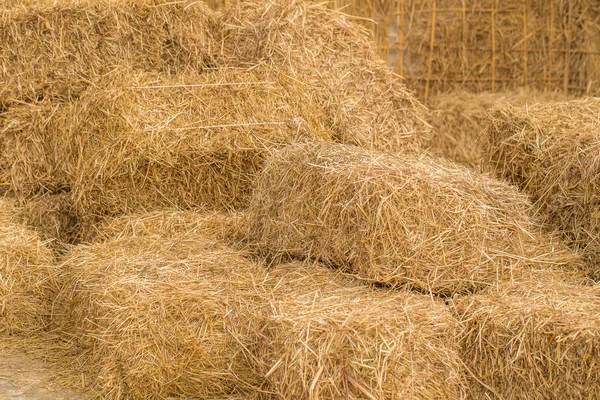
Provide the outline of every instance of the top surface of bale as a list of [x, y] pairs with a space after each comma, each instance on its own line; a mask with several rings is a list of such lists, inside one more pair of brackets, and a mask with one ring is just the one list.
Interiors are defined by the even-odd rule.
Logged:
[[565, 239], [576, 247], [581, 248], [594, 264], [598, 265], [597, 258], [600, 253], [600, 137], [600, 98], [590, 98], [574, 101], [523, 106], [500, 105], [491, 110], [488, 131], [488, 168], [517, 186], [532, 197], [541, 217], [551, 226], [559, 230]]
[[250, 241], [270, 255], [315, 258], [350, 270], [368, 280], [396, 286], [400, 285], [441, 294], [448, 294], [475, 290], [495, 283], [498, 279], [511, 277], [532, 269], [555, 265], [578, 266], [575, 256], [558, 244], [552, 245], [548, 239], [541, 237], [528, 213], [530, 205], [525, 197], [509, 186], [488, 176], [447, 165], [428, 157], [391, 156], [354, 147], [321, 143], [290, 146], [276, 153], [269, 161], [259, 179], [250, 208]]
[[218, 20], [223, 24], [219, 48], [218, 62], [233, 66], [246, 66], [264, 62], [275, 65], [288, 71], [300, 80], [315, 83], [311, 95], [319, 105], [325, 109], [332, 118], [339, 141], [371, 148], [393, 151], [404, 151], [415, 150], [430, 134], [430, 128], [424, 121], [424, 108], [377, 55], [374, 47], [364, 30], [342, 13], [326, 9], [324, 5], [292, 0], [274, 1], [240, 1], [225, 11]]
[[52, 291], [56, 289], [55, 280], [57, 274], [52, 253], [44, 244], [36, 233], [20, 223], [20, 219], [17, 215], [17, 208], [12, 201], [0, 198], [0, 333], [17, 334], [28, 334], [41, 331], [48, 325], [51, 306]]
[[213, 12], [201, 2], [195, 1], [164, 2], [156, 0], [128, 0], [124, 1], [103, 0], [42, 2], [25, 6], [0, 9], [0, 108], [17, 103], [44, 100], [67, 101], [77, 97], [93, 78], [119, 66], [171, 73], [203, 70], [208, 63], [214, 19]]
[[81, 367], [105, 398], [149, 398], [227, 396], [234, 389], [247, 389], [255, 383], [237, 336], [251, 325], [249, 309], [253, 309], [252, 301], [258, 291], [257, 286], [264, 278], [263, 267], [246, 259], [243, 252], [235, 251], [201, 235], [192, 234], [171, 238], [156, 236], [130, 237], [112, 240], [91, 246], [80, 246], [67, 255], [62, 265], [65, 283], [60, 302], [67, 313], [67, 322], [63, 326], [83, 349]]
[[468, 364], [475, 376], [471, 386], [474, 398], [489, 397], [511, 399], [588, 399], [600, 396], [599, 376], [597, 362], [600, 352], [600, 287], [588, 287], [543, 279], [502, 286], [496, 293], [469, 296], [454, 300], [453, 307], [462, 325], [463, 358]]
[[177, 237], [182, 235], [201, 234], [219, 240], [234, 243], [242, 241], [243, 230], [241, 226], [244, 214], [240, 212], [225, 213], [201, 210], [162, 210], [152, 212], [122, 216], [106, 220], [98, 226], [94, 226], [94, 231], [89, 233], [85, 239], [89, 242], [100, 242], [115, 239], [120, 239], [128, 237], [151, 236]]
[[269, 293], [266, 300], [268, 313], [256, 317], [257, 336], [256, 351], [273, 391], [279, 398], [292, 399], [304, 398], [435, 399], [459, 399], [462, 392], [462, 374], [457, 356], [456, 323], [443, 303], [422, 295], [373, 289], [352, 278], [325, 267], [295, 263], [270, 268], [265, 284]]

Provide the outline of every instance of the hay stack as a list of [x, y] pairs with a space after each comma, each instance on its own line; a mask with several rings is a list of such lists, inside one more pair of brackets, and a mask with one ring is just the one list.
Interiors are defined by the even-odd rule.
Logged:
[[328, 113], [334, 123], [336, 138], [339, 142], [349, 143], [371, 148], [393, 151], [410, 151], [419, 148], [421, 142], [427, 139], [432, 130], [424, 121], [424, 108], [377, 55], [374, 47], [365, 30], [341, 13], [327, 9], [325, 5], [293, 0], [274, 1], [253, 0], [238, 2], [223, 13], [219, 23], [223, 24], [219, 46], [221, 52], [217, 61], [232, 66], [244, 66], [265, 63], [282, 68], [298, 79], [313, 84], [308, 96]]
[[470, 296], [454, 300], [453, 307], [463, 327], [461, 336], [463, 357], [473, 375], [470, 384], [472, 398], [539, 399], [590, 399], [600, 397], [600, 378], [598, 364], [600, 353], [600, 318], [598, 312], [600, 305], [600, 289], [571, 284], [538, 280], [503, 287], [495, 293]]
[[135, 399], [192, 398], [224, 398], [236, 390], [248, 390], [256, 384], [241, 344], [243, 332], [252, 325], [250, 310], [258, 290], [255, 286], [264, 279], [263, 267], [244, 259], [244, 253], [231, 250], [199, 235], [164, 238], [157, 236], [131, 237], [109, 241], [100, 244], [75, 248], [62, 264], [65, 287], [59, 301], [66, 313], [65, 333], [72, 336], [81, 349], [76, 365], [104, 399], [131, 398]]
[[78, 242], [80, 236], [77, 216], [74, 210], [71, 197], [69, 193], [63, 193], [59, 194], [43, 194], [29, 198], [24, 201], [19, 214], [25, 223], [37, 230], [44, 239], [54, 241], [56, 245], [67, 244], [72, 244]]
[[201, 210], [161, 210], [146, 213], [123, 216], [109, 219], [97, 226], [91, 227], [93, 231], [83, 235], [85, 242], [101, 242], [109, 240], [140, 236], [152, 236], [156, 235], [175, 238], [181, 235], [200, 234], [222, 241], [230, 243], [238, 243], [242, 241], [244, 231], [241, 225], [244, 218], [244, 212], [237, 212], [225, 213]]
[[118, 67], [128, 67], [149, 71], [172, 73], [203, 70], [210, 61], [211, 36], [214, 25], [214, 15], [202, 2], [192, 1], [167, 2], [152, 0], [129, 0], [123, 1], [103, 0], [57, 2], [53, 8], [47, 1], [34, 5], [0, 9], [0, 109], [22, 102], [34, 102], [42, 100], [67, 101], [77, 97], [90, 83], [94, 78]]
[[504, 105], [496, 107], [491, 111], [488, 134], [488, 168], [529, 194], [537, 208], [540, 215], [548, 225], [560, 231], [565, 239], [575, 248], [581, 249], [596, 273], [600, 272], [600, 99], [590, 98], [576, 101], [534, 105], [529, 107]]
[[249, 200], [253, 177], [262, 168], [263, 160], [269, 151], [290, 143], [315, 139], [328, 140], [327, 120], [306, 99], [301, 85], [269, 68], [257, 68], [249, 71], [220, 70], [200, 75], [169, 78], [146, 73], [111, 76], [97, 88], [86, 92], [72, 109], [69, 141], [77, 147], [82, 140], [78, 160], [68, 160], [75, 204], [80, 215], [113, 216], [174, 207], [185, 209], [203, 205], [213, 209], [231, 209], [245, 206]]
[[569, 99], [567, 95], [559, 93], [520, 90], [522, 91], [493, 93], [486, 92], [477, 94], [461, 91], [438, 94], [429, 98], [427, 103], [430, 108], [429, 121], [435, 131], [429, 146], [432, 153], [436, 155], [445, 157], [473, 168], [478, 168], [485, 157], [485, 138], [483, 134], [488, 122], [487, 111], [496, 104], [504, 103], [519, 104], [530, 104], [554, 101], [565, 101]]
[[396, 293], [370, 288], [353, 279], [322, 266], [291, 264], [271, 268], [265, 284], [270, 289], [268, 301], [269, 314], [256, 318], [257, 339], [255, 344], [256, 356], [269, 383], [269, 389], [280, 399], [407, 399], [459, 399], [463, 391], [463, 377], [458, 354], [457, 324], [444, 304], [429, 297], [405, 292]]
[[578, 263], [573, 255], [558, 244], [554, 245], [540, 236], [528, 214], [529, 205], [525, 197], [507, 185], [486, 176], [448, 165], [427, 157], [391, 156], [354, 147], [322, 143], [306, 145], [294, 145], [276, 153], [267, 164], [259, 179], [250, 208], [249, 239], [262, 251], [273, 257], [286, 256], [317, 259], [348, 270], [367, 280], [393, 286], [403, 286], [444, 295], [473, 291], [532, 269], [561, 265], [576, 268]]
[[54, 260], [51, 252], [42, 242], [38, 235], [18, 222], [17, 209], [10, 200], [2, 199], [0, 203], [0, 333], [7, 334], [32, 334], [41, 331], [48, 326], [51, 309], [51, 299], [56, 286], [57, 269], [53, 266]]

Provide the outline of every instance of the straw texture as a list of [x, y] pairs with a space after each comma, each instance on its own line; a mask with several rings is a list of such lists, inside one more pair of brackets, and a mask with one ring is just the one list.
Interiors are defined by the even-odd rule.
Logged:
[[452, 306], [462, 325], [461, 339], [463, 358], [471, 372], [470, 387], [472, 398], [532, 399], [590, 399], [600, 396], [600, 380], [597, 363], [600, 355], [600, 321], [597, 310], [600, 305], [600, 291], [598, 287], [587, 287], [554, 281], [536, 280], [502, 287], [493, 294], [482, 294], [455, 299]]
[[64, 311], [63, 329], [81, 349], [74, 363], [104, 399], [158, 399], [192, 397], [197, 398], [226, 397], [236, 391], [250, 390], [257, 383], [243, 351], [243, 333], [253, 326], [249, 309], [254, 309], [253, 298], [259, 291], [254, 287], [264, 279], [262, 267], [245, 259], [243, 253], [231, 250], [200, 235], [182, 236], [178, 238], [166, 238], [158, 236], [145, 236], [117, 239], [92, 246], [82, 246], [74, 249], [62, 263], [64, 286], [58, 301]]
[[477, 94], [464, 91], [456, 91], [434, 95], [427, 100], [427, 104], [430, 108], [428, 120], [434, 129], [434, 134], [429, 146], [430, 152], [436, 155], [446, 157], [454, 161], [475, 169], [479, 168], [485, 158], [485, 149], [486, 139], [483, 133], [488, 123], [487, 111], [494, 105], [503, 103], [518, 104], [533, 104], [554, 101], [566, 101], [571, 99], [563, 93], [549, 92], [522, 89], [518, 91], [510, 91], [494, 93], [486, 92]]
[[202, 2], [194, 1], [165, 2], [156, 0], [91, 0], [89, 1], [43, 2], [33, 5], [0, 9], [0, 105], [0, 109], [22, 102], [34, 102], [42, 100], [67, 101], [75, 98], [98, 76], [118, 67], [126, 66], [140, 70], [174, 73], [203, 70], [209, 62], [214, 15]]
[[464, 392], [462, 372], [458, 355], [458, 344], [455, 340], [458, 325], [442, 302], [421, 295], [372, 289], [351, 278], [322, 266], [291, 264], [272, 268], [265, 283], [270, 295], [266, 300], [269, 313], [256, 317], [256, 356], [269, 383], [268, 387], [278, 399], [339, 399], [350, 398], [373, 399], [459, 399]]
[[365, 280], [393, 286], [402, 286], [443, 295], [474, 291], [533, 269], [560, 266], [577, 269], [581, 265], [574, 255], [558, 243], [540, 235], [528, 213], [530, 206], [525, 197], [510, 187], [491, 178], [426, 157], [391, 156], [350, 146], [321, 143], [306, 145], [294, 145], [276, 153], [269, 161], [259, 179], [249, 211], [249, 239], [264, 253], [272, 257], [294, 257], [316, 259], [352, 271]]
[[13, 335], [18, 334], [29, 335], [43, 331], [50, 323], [51, 300], [56, 287], [56, 278], [58, 271], [54, 265], [54, 261], [51, 250], [47, 248], [36, 233], [28, 229], [19, 222], [18, 212], [13, 202], [5, 199], [0, 199], [0, 333]]
[[222, 29], [218, 46], [220, 50], [217, 61], [230, 66], [245, 66], [260, 63], [267, 63], [283, 69], [301, 81], [313, 83], [309, 96], [329, 115], [334, 124], [336, 141], [377, 149], [393, 151], [414, 151], [431, 135], [431, 129], [424, 121], [424, 108], [377, 55], [374, 47], [365, 31], [356, 23], [341, 13], [329, 10], [322, 4], [291, 0], [273, 1], [252, 0], [238, 2], [226, 10], [219, 19]]
[[499, 176], [506, 179], [531, 196], [541, 218], [551, 227], [558, 230], [566, 241], [583, 252], [595, 274], [599, 274], [600, 236], [600, 99], [590, 98], [568, 102], [534, 105], [529, 107], [504, 105], [496, 107], [491, 111], [488, 132], [488, 167]]

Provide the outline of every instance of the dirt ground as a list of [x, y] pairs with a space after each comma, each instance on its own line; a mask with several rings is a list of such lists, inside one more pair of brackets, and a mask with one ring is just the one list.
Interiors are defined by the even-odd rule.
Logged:
[[12, 350], [0, 349], [0, 399], [23, 400], [57, 400], [61, 399], [70, 400], [87, 400], [90, 398], [83, 393], [76, 390], [61, 387], [53, 381], [55, 376], [48, 364], [29, 355]]

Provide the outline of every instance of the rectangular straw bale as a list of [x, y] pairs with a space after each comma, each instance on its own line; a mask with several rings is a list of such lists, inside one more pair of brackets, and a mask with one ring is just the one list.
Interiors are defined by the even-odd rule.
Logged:
[[57, 101], [68, 101], [77, 97], [96, 77], [118, 67], [127, 67], [149, 71], [172, 73], [203, 70], [210, 63], [211, 33], [214, 28], [214, 14], [202, 2], [194, 1], [165, 2], [156, 0], [84, 0], [59, 2], [53, 5], [44, 2], [34, 5], [0, 9], [0, 109], [19, 103], [44, 100]]
[[589, 98], [575, 101], [524, 106], [499, 105], [490, 112], [489, 126], [487, 130], [487, 168], [517, 186], [531, 197], [541, 218], [551, 227], [559, 231], [565, 240], [575, 248], [581, 250], [598, 277], [600, 270], [600, 98]]
[[143, 73], [110, 76], [85, 93], [73, 107], [70, 121], [71, 143], [78, 147], [78, 160], [65, 160], [72, 182], [75, 205], [80, 215], [113, 216], [166, 208], [191, 208], [201, 206], [220, 210], [244, 207], [249, 201], [253, 177], [262, 168], [263, 160], [270, 151], [287, 144], [311, 139], [330, 140], [327, 118], [306, 99], [302, 84], [268, 67], [246, 70], [223, 69], [200, 75], [172, 77]]
[[155, 236], [140, 236], [111, 240], [91, 246], [79, 246], [66, 256], [62, 264], [64, 287], [57, 302], [63, 314], [62, 329], [79, 347], [79, 356], [73, 362], [90, 385], [105, 399], [227, 398], [237, 391], [251, 391], [260, 385], [244, 353], [244, 332], [251, 327], [255, 297], [260, 295], [259, 284], [264, 278], [263, 267], [248, 260], [243, 252], [232, 250], [201, 235], [190, 234], [174, 238]]
[[352, 278], [322, 266], [295, 263], [270, 268], [265, 284], [269, 294], [264, 303], [268, 312], [255, 318], [256, 340], [252, 349], [268, 381], [267, 389], [280, 399], [425, 399], [458, 399], [464, 396], [464, 384], [456, 337], [458, 325], [443, 302], [423, 295], [371, 288]]
[[249, 211], [249, 241], [262, 252], [272, 257], [294, 257], [316, 259], [348, 270], [369, 281], [394, 286], [402, 286], [443, 295], [474, 291], [535, 269], [557, 266], [569, 269], [580, 268], [579, 260], [569, 251], [540, 233], [528, 213], [530, 206], [525, 197], [509, 186], [492, 178], [424, 156], [392, 156], [351, 146], [322, 143], [292, 145], [273, 154], [259, 177]]
[[545, 92], [523, 89], [519, 91], [506, 91], [494, 93], [489, 92], [475, 93], [464, 91], [455, 91], [447, 93], [442, 93], [429, 97], [427, 104], [430, 108], [428, 121], [435, 131], [432, 140], [428, 143], [430, 152], [436, 155], [446, 157], [454, 161], [478, 169], [485, 157], [485, 136], [483, 132], [488, 124], [487, 111], [493, 106], [500, 103], [523, 104], [531, 104], [555, 101], [568, 101], [570, 97], [560, 92]]
[[12, 335], [18, 334], [27, 335], [42, 332], [50, 322], [52, 298], [56, 289], [56, 280], [59, 271], [54, 265], [54, 259], [51, 251], [40, 239], [39, 235], [19, 222], [18, 209], [12, 201], [5, 199], [0, 199], [0, 333]]
[[480, 294], [454, 299], [452, 307], [462, 326], [461, 340], [462, 356], [470, 372], [469, 384], [471, 398], [534, 399], [591, 399], [600, 397], [600, 370], [597, 365], [600, 355], [600, 292], [599, 287], [589, 287], [557, 281], [536, 280], [507, 285], [490, 294]]
[[343, 13], [327, 9], [323, 2], [307, 2], [292, 0], [252, 0], [235, 2], [217, 18], [221, 27], [218, 37], [220, 53], [215, 57], [219, 64], [237, 67], [264, 63], [277, 66], [302, 81], [313, 83], [307, 95], [313, 103], [324, 109], [333, 122], [336, 141], [376, 149], [392, 151], [414, 151], [419, 149], [421, 142], [430, 137], [431, 131], [424, 118], [425, 109], [401, 81], [377, 55], [376, 49], [365, 30]]

